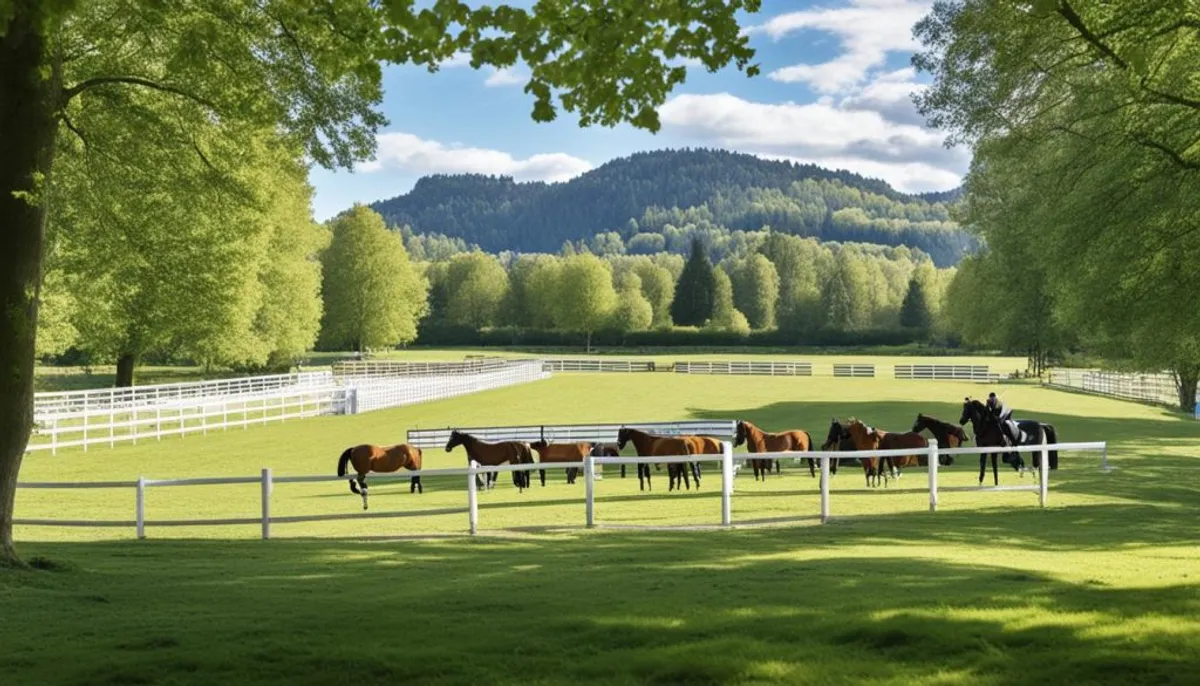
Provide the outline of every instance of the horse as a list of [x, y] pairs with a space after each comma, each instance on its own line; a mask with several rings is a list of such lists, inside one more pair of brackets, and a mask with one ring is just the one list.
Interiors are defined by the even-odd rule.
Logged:
[[[637, 429], [622, 427], [618, 433], [618, 449], [623, 450], [628, 443], [632, 441], [639, 456], [668, 456], [691, 455], [696, 443], [688, 439], [697, 437], [657, 436]], [[681, 463], [668, 463], [669, 491], [674, 489], [680, 478], [690, 491], [690, 482], [687, 469]], [[643, 473], [648, 487], [650, 483], [650, 472], [649, 465], [638, 464], [639, 486], [642, 491]]]
[[[736, 447], [746, 443], [751, 453], [795, 451], [810, 451], [813, 445], [811, 437], [807, 431], [797, 430], [773, 433], [764, 431], [749, 421], [738, 421], [734, 445]], [[770, 472], [771, 462], [773, 462], [777, 473], [779, 473], [779, 460], [750, 459], [756, 482], [761, 476], [764, 481]], [[814, 458], [806, 458], [812, 478], [816, 476], [815, 463]]]
[[[833, 450], [850, 452], [855, 450], [855, 446], [853, 441], [844, 427], [835, 417], [831, 422], [830, 428], [825, 441], [822, 445], [822, 450], [827, 451]], [[835, 458], [830, 460], [830, 471], [832, 475], [836, 475], [838, 467], [842, 459], [850, 460], [855, 458]]]
[[[368, 493], [366, 481], [367, 474], [373, 471], [378, 473], [393, 472], [403, 468], [413, 471], [420, 470], [423, 456], [421, 448], [404, 444], [400, 444], [384, 447], [368, 444], [362, 444], [345, 449], [337, 462], [337, 476], [342, 477], [347, 475], [347, 466], [352, 464], [357, 476], [349, 482], [351, 492], [361, 494], [364, 510], [368, 509]], [[410, 482], [410, 492], [424, 492], [419, 475], [414, 475]]]
[[[588, 455], [594, 450], [592, 444], [584, 442], [574, 443], [560, 443], [550, 444], [543, 439], [529, 445], [538, 455], [539, 463], [560, 463], [583, 462]], [[578, 472], [578, 467], [573, 467], [566, 470], [567, 484], [574, 484]], [[541, 484], [544, 488], [546, 480], [546, 469], [539, 469]]]
[[[692, 447], [691, 454], [723, 454], [723, 447], [720, 439], [712, 436], [692, 435], [680, 436], [689, 441]], [[698, 462], [688, 463], [697, 487], [699, 488], [701, 477], [701, 470]]]
[[[851, 417], [845, 430], [853, 442], [856, 450], [880, 450], [881, 436], [878, 431]], [[888, 486], [889, 474], [882, 469], [883, 460], [875, 456], [862, 456], [860, 461], [864, 469], [867, 487], [878, 486], [881, 479], [884, 486]]]
[[[484, 441], [466, 433], [453, 430], [445, 448], [446, 452], [450, 452], [456, 447], [462, 444], [468, 455], [468, 465], [473, 461], [484, 466], [497, 466], [505, 463], [518, 464], [534, 464], [532, 449], [527, 443], [517, 441], [493, 442]], [[530, 486], [532, 476], [527, 472], [513, 472], [513, 481], [520, 491]], [[492, 488], [495, 481], [495, 474], [489, 474], [487, 489]], [[483, 482], [476, 476], [476, 486], [483, 489]]]
[[[977, 444], [981, 447], [1002, 447], [1037, 446], [1043, 443], [1057, 443], [1056, 429], [1051, 425], [1034, 420], [1016, 420], [1018, 439], [1016, 446], [1010, 446], [1008, 439], [1000, 424], [1001, 420], [980, 401], [967, 397], [964, 402], [960, 425], [971, 421], [975, 432]], [[1024, 477], [1024, 461], [1020, 455], [1020, 451], [1003, 451], [1003, 461], [1010, 465]], [[1057, 469], [1058, 451], [1052, 449], [1048, 452], [1049, 470]], [[1042, 469], [1040, 450], [1033, 452], [1033, 469]], [[992, 458], [994, 484], [998, 486], [998, 469], [994, 452]], [[982, 484], [986, 469], [985, 456], [981, 455], [980, 484]], [[984, 438], [980, 430], [987, 431], [987, 444]]]
[[[894, 456], [881, 458], [887, 464], [888, 472], [893, 478], [900, 479], [902, 467], [917, 466], [928, 466], [928, 458], [927, 451], [929, 444], [925, 437], [915, 432], [900, 433], [883, 431], [875, 429], [875, 435], [879, 438], [879, 450], [896, 450], [912, 448], [921, 450], [912, 455]], [[947, 466], [951, 456], [939, 457], [939, 465]]]
[[[952, 449], [960, 447], [970, 440], [965, 431], [960, 427], [923, 414], [918, 414], [911, 431], [917, 433], [927, 429], [937, 441], [939, 449]], [[939, 459], [940, 464], [949, 465], [953, 464], [953, 456], [947, 456], [949, 461], [944, 463]]]
[[[590, 455], [597, 457], [620, 457], [620, 451], [615, 444], [597, 443], [593, 445]], [[573, 482], [574, 477], [573, 474], [578, 472], [575, 468], [568, 469], [569, 483]], [[624, 476], [625, 465], [621, 464], [622, 476]]]

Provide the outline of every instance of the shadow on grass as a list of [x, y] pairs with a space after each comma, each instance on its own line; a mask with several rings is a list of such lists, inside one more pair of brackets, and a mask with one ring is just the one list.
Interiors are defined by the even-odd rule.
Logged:
[[239, 683], [399, 683], [472, 684], [585, 683], [802, 683], [855, 681], [992, 683], [1185, 684], [1200, 667], [1200, 638], [1194, 629], [1200, 601], [1196, 585], [1113, 589], [1102, 582], [1073, 584], [1028, 569], [903, 556], [847, 554], [835, 548], [871, 540], [873, 526], [858, 523], [844, 527], [721, 532], [613, 533], [545, 539], [386, 543], [158, 541], [28, 545], [28, 553], [64, 560], [63, 572], [5, 573], [0, 579], [8, 622], [0, 624], [1, 665], [8, 683], [137, 683], [233, 680]]

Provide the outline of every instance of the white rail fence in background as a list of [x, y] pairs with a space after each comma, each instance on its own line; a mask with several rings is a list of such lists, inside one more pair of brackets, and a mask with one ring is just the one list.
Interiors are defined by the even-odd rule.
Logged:
[[813, 364], [808, 362], [772, 361], [678, 361], [673, 364], [676, 373], [693, 374], [738, 375], [795, 376], [811, 377], [813, 373]]
[[833, 377], [840, 377], [863, 378], [872, 378], [876, 375], [874, 365], [870, 364], [842, 363], [835, 363], [833, 366]]
[[899, 379], [926, 380], [957, 380], [991, 382], [1000, 381], [1000, 374], [990, 372], [987, 365], [953, 365], [931, 364], [894, 365], [894, 378]]
[[488, 358], [475, 358], [462, 361], [442, 362], [403, 361], [395, 360], [347, 361], [335, 362], [332, 366], [332, 375], [341, 378], [363, 377], [374, 378], [388, 378], [402, 376], [467, 375], [502, 369], [512, 364], [531, 361]]
[[358, 413], [457, 396], [550, 377], [538, 360], [523, 360], [502, 365], [479, 365], [475, 371], [435, 376], [414, 376], [403, 374], [391, 377], [366, 376], [337, 379], [329, 372], [245, 378], [193, 384], [178, 384], [39, 395], [35, 402], [35, 430], [27, 446], [28, 452], [48, 450], [55, 454], [59, 449], [130, 442], [255, 425], [321, 415]]
[[[99, 482], [38, 482], [18, 483], [18, 489], [135, 489], [135, 511], [133, 520], [15, 519], [14, 524], [27, 526], [74, 527], [134, 527], [139, 538], [144, 538], [146, 526], [260, 525], [262, 539], [270, 539], [273, 524], [405, 516], [421, 516], [421, 512], [389, 513], [349, 513], [276, 517], [271, 516], [271, 500], [275, 484], [347, 481], [347, 477], [325, 475], [274, 477], [270, 468], [264, 468], [259, 476], [150, 480]], [[820, 461], [819, 518], [823, 524], [831, 519], [830, 459], [913, 455], [914, 449], [861, 451], [828, 451], [749, 453], [733, 454], [731, 442], [723, 441], [723, 453], [719, 455], [659, 456], [649, 457], [588, 457], [576, 463], [539, 463], [482, 467], [473, 462], [468, 468], [422, 470], [371, 476], [373, 481], [388, 481], [421, 477], [465, 477], [467, 481], [467, 532], [475, 535], [479, 529], [478, 498], [476, 476], [491, 473], [530, 472], [537, 470], [582, 469], [585, 483], [583, 524], [589, 528], [596, 526], [595, 487], [597, 466], [655, 463], [716, 462], [721, 463], [720, 522], [725, 528], [733, 525], [734, 463], [757, 459], [816, 459]], [[260, 483], [261, 512], [258, 517], [186, 520], [146, 520], [145, 493], [147, 488], [201, 486]], [[837, 494], [929, 492], [929, 511], [938, 511], [939, 494], [949, 492], [999, 492], [1026, 491], [1038, 493], [1040, 506], [1045, 507], [1048, 501], [1049, 469], [1038, 469], [1038, 484], [988, 487], [943, 487], [939, 485], [939, 455], [976, 455], [996, 450], [992, 448], [964, 448], [939, 450], [935, 442], [926, 449], [928, 465], [926, 489], [838, 489]], [[1107, 442], [1074, 442], [1034, 446], [1043, 467], [1049, 465], [1049, 451], [1098, 451], [1102, 453], [1102, 464], [1107, 466]], [[454, 509], [423, 513], [431, 516], [461, 511]]]
[[563, 359], [547, 359], [542, 362], [548, 371], [563, 372], [614, 372], [621, 373], [644, 372], [654, 372], [658, 370], [655, 361], [641, 360], [613, 360], [565, 358]]
[[1179, 407], [1179, 394], [1174, 376], [1169, 373], [1128, 373], [1094, 370], [1070, 369], [1051, 369], [1046, 385], [1060, 387], [1123, 399], [1164, 404]]

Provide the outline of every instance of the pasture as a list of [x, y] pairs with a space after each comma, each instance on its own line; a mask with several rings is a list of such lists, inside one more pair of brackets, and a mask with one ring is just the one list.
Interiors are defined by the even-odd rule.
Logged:
[[[479, 501], [482, 537], [466, 539], [465, 479], [426, 479], [424, 495], [410, 495], [408, 483], [373, 482], [368, 516], [344, 483], [279, 484], [272, 498], [272, 514], [358, 513], [340, 521], [276, 525], [270, 542], [259, 541], [257, 526], [188, 528], [147, 525], [148, 540], [135, 541], [132, 529], [18, 528], [25, 556], [45, 558], [48, 572], [3, 572], [0, 629], [6, 683], [173, 683], [232, 680], [242, 683], [841, 683], [1026, 683], [1071, 679], [1079, 683], [1186, 683], [1200, 666], [1200, 532], [1197, 460], [1200, 426], [1161, 409], [1019, 384], [998, 387], [1018, 415], [1054, 423], [1062, 441], [1108, 440], [1113, 473], [1101, 473], [1096, 454], [1066, 453], [1051, 478], [1050, 507], [1040, 510], [1034, 493], [946, 493], [937, 514], [928, 513], [923, 470], [907, 470], [900, 483], [874, 493], [838, 494], [863, 487], [862, 469], [847, 464], [832, 482], [832, 523], [816, 525], [818, 484], [800, 464], [757, 484], [744, 468], [733, 493], [734, 520], [736, 530], [623, 530], [631, 526], [710, 525], [719, 521], [719, 474], [708, 464], [700, 491], [666, 492], [666, 470], [655, 473], [653, 493], [639, 494], [633, 473], [621, 480], [610, 466], [597, 486], [597, 531], [583, 531], [583, 484], [568, 486], [561, 471], [548, 471], [547, 484], [519, 494], [505, 474]], [[820, 442], [831, 418], [854, 415], [884, 429], [908, 430], [918, 412], [956, 421], [964, 394], [986, 395], [989, 385], [879, 379], [705, 377], [669, 374], [557, 374], [554, 379], [459, 398], [348, 417], [326, 417], [139, 444], [27, 456], [22, 481], [251, 476], [270, 466], [276, 475], [332, 474], [338, 454], [351, 443], [400, 443], [407, 428], [719, 418], [748, 419], [767, 429], [805, 428]], [[258, 485], [150, 489], [146, 501], [147, 520], [257, 516]], [[18, 494], [16, 517], [133, 518], [133, 491], [23, 491]], [[978, 460], [962, 457], [940, 473], [943, 486], [974, 485]], [[464, 466], [464, 453], [429, 449], [426, 468]], [[1023, 483], [1004, 467], [1001, 484]]]

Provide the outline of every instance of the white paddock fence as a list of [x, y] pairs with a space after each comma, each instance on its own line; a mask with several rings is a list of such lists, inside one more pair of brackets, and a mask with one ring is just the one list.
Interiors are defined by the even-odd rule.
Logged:
[[1128, 373], [1108, 371], [1077, 369], [1051, 369], [1046, 385], [1123, 399], [1162, 404], [1179, 407], [1179, 391], [1174, 376], [1169, 373]]
[[811, 377], [813, 373], [813, 365], [809, 362], [770, 361], [678, 361], [674, 363], [674, 372], [688, 374], [791, 376]]
[[336, 378], [330, 371], [192, 383], [71, 392], [40, 393], [35, 396], [35, 430], [27, 446], [28, 452], [66, 448], [131, 442], [248, 426], [321, 415], [351, 414], [447, 398], [543, 379], [550, 376], [538, 360], [505, 361], [499, 365], [489, 360], [487, 364], [459, 368], [457, 373], [412, 375], [407, 372], [388, 377], [369, 374]]
[[953, 365], [931, 364], [912, 364], [910, 365], [895, 365], [893, 371], [894, 379], [929, 380], [956, 380], [986, 382], [995, 382], [1000, 380], [1000, 374], [990, 372], [989, 367], [985, 365]]
[[542, 361], [547, 371], [564, 372], [612, 372], [619, 373], [652, 372], [658, 371], [655, 361], [645, 360], [622, 360], [614, 359], [610, 360], [575, 358], [565, 358], [563, 359], [549, 359]]
[[875, 368], [873, 364], [845, 363], [836, 363], [832, 365], [834, 377], [865, 378], [873, 378], [875, 375]]
[[[259, 476], [153, 480], [141, 478], [135, 481], [17, 483], [19, 489], [135, 489], [135, 511], [133, 520], [16, 519], [13, 524], [25, 526], [70, 527], [134, 527], [139, 538], [144, 538], [146, 526], [260, 525], [262, 539], [270, 539], [273, 524], [376, 518], [394, 516], [416, 516], [421, 513], [349, 513], [276, 517], [271, 516], [271, 499], [275, 484], [327, 482], [344, 482], [348, 478], [328, 475], [273, 477], [271, 468], [263, 468]], [[530, 472], [541, 470], [581, 469], [584, 477], [584, 526], [591, 528], [597, 525], [595, 488], [597, 466], [611, 465], [719, 462], [721, 466], [720, 524], [725, 527], [733, 526], [733, 502], [735, 464], [754, 459], [816, 459], [821, 463], [819, 519], [823, 524], [831, 519], [830, 459], [913, 455], [914, 449], [861, 451], [826, 451], [747, 453], [733, 454], [731, 442], [723, 441], [723, 453], [719, 455], [659, 456], [649, 457], [588, 457], [576, 463], [539, 463], [482, 467], [473, 461], [468, 468], [422, 470], [371, 476], [374, 482], [426, 477], [466, 477], [468, 532], [473, 535], [479, 532], [477, 476], [492, 473]], [[261, 511], [258, 517], [187, 520], [146, 520], [145, 493], [148, 488], [203, 486], [260, 483]], [[838, 494], [929, 492], [929, 511], [937, 512], [940, 492], [1037, 492], [1041, 508], [1047, 505], [1049, 486], [1049, 451], [1100, 451], [1107, 466], [1107, 442], [1077, 442], [1039, 445], [1033, 448], [1041, 453], [1037, 485], [940, 487], [938, 456], [976, 455], [995, 451], [995, 448], [963, 448], [940, 450], [935, 443], [927, 448], [928, 472], [927, 489], [839, 489]], [[435, 510], [426, 514], [441, 515], [461, 510]]]

